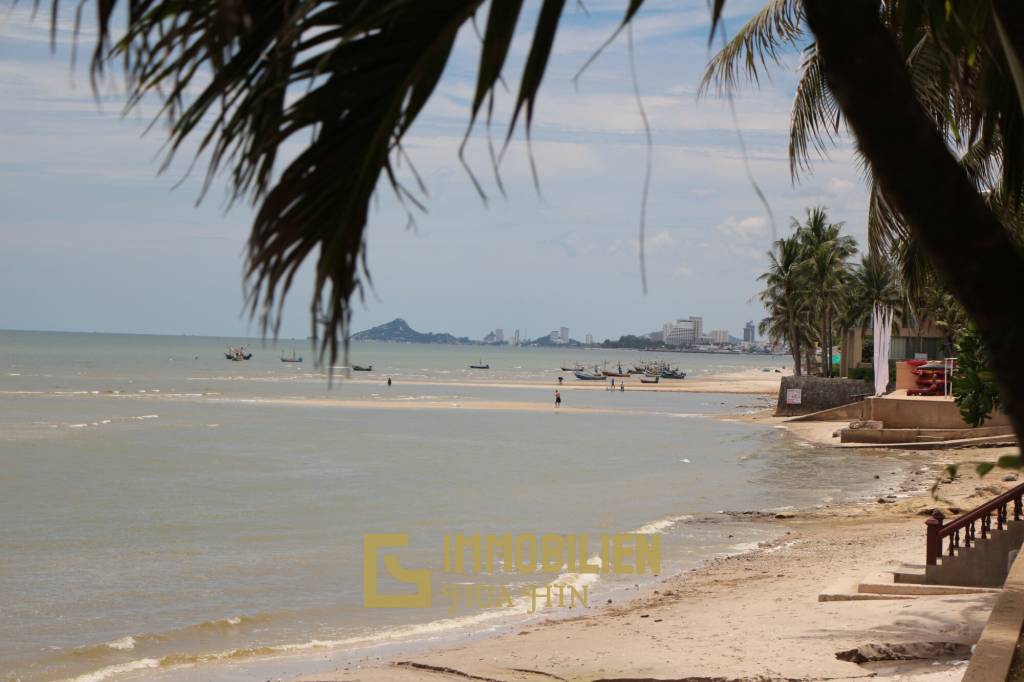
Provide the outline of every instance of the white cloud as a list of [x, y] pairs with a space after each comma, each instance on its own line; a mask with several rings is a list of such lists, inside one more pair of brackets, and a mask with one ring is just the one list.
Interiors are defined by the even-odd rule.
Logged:
[[761, 216], [751, 216], [739, 219], [731, 215], [716, 226], [716, 230], [726, 234], [746, 240], [763, 237], [767, 232], [767, 221], [765, 217]]
[[826, 191], [827, 193], [836, 195], [848, 193], [855, 188], [855, 184], [851, 181], [835, 177], [831, 177], [826, 184]]
[[[644, 241], [645, 252], [648, 256], [667, 253], [672, 251], [677, 243], [676, 238], [669, 232], [665, 230], [646, 235]], [[640, 249], [640, 242], [638, 238], [628, 240], [616, 240], [611, 243], [607, 252], [612, 255], [637, 254]]]

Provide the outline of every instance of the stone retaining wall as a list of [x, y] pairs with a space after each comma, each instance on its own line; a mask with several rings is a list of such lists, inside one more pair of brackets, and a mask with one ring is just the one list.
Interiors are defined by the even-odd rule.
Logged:
[[[873, 385], [866, 381], [843, 378], [828, 378], [808, 376], [784, 376], [781, 382], [776, 411], [776, 416], [794, 416], [807, 414], [855, 402], [873, 394]], [[786, 400], [790, 390], [800, 390], [799, 404], [791, 404]]]

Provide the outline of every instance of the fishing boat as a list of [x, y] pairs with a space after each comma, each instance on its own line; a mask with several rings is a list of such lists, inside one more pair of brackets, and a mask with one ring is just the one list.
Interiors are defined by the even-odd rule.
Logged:
[[586, 369], [582, 365], [577, 364], [572, 367], [561, 366], [560, 369], [565, 372], [570, 372], [583, 371]]
[[485, 364], [481, 362], [476, 364], [471, 364], [469, 367], [472, 369], [481, 369], [485, 370], [490, 368], [489, 364]]
[[592, 373], [584, 370], [574, 371], [574, 374], [577, 379], [587, 381], [602, 381], [606, 378], [602, 373], [598, 371], [596, 367]]
[[296, 356], [294, 349], [290, 357], [286, 357], [282, 350], [281, 362], [290, 363], [299, 363], [303, 362], [303, 358], [300, 356]]
[[252, 358], [252, 353], [248, 351], [246, 346], [240, 346], [236, 347], [229, 347], [225, 355], [226, 359], [236, 361], [248, 360]]
[[682, 372], [677, 369], [664, 370], [660, 375], [660, 378], [671, 379], [685, 379], [686, 375], [686, 372]]
[[649, 376], [645, 375], [640, 377], [640, 382], [644, 384], [658, 384], [660, 380], [660, 376]]
[[365, 366], [357, 365], [353, 365], [351, 369], [354, 371], [367, 372], [373, 371], [373, 367], [371, 363], [371, 365]]
[[610, 371], [606, 370], [602, 370], [601, 374], [605, 377], [614, 377], [612, 378], [621, 377], [627, 377], [628, 373], [624, 372], [622, 368], [621, 363], [619, 363], [617, 372]]

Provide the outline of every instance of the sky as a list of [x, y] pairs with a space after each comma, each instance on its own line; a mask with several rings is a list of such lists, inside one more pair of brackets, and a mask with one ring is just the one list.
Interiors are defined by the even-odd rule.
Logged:
[[[487, 155], [486, 127], [478, 124], [466, 155], [488, 196], [482, 202], [456, 155], [467, 126], [480, 45], [471, 29], [464, 29], [434, 97], [404, 140], [407, 151], [427, 186], [426, 213], [415, 212], [414, 228], [388, 188], [380, 186], [366, 235], [371, 286], [364, 301], [354, 301], [353, 328], [356, 332], [401, 316], [415, 329], [480, 338], [495, 327], [536, 337], [566, 325], [575, 339], [657, 331], [669, 319], [702, 315], [705, 330], [726, 329], [740, 337], [743, 324], [765, 314], [756, 297], [773, 238], [789, 233], [791, 218], [821, 204], [865, 247], [867, 192], [848, 140], [843, 140], [796, 186], [791, 182], [787, 156], [788, 116], [798, 76], [800, 55], [795, 51], [756, 88], [738, 91], [734, 102], [747, 156], [743, 156], [726, 100], [695, 94], [709, 56], [706, 0], [649, 0], [633, 25], [636, 82], [653, 137], [651, 182], [646, 214], [646, 295], [642, 289], [638, 237], [648, 147], [635, 95], [625, 31], [574, 83], [572, 78], [621, 20], [625, 0], [584, 0], [583, 7], [569, 2], [541, 90], [532, 130], [532, 151], [539, 172], [540, 192], [534, 186], [521, 127], [513, 138], [500, 169], [505, 195], [498, 191]], [[61, 20], [56, 52], [50, 51], [48, 15], [31, 18], [31, 3], [0, 0], [0, 283], [0, 328], [228, 336], [258, 336], [259, 328], [245, 313], [242, 271], [253, 206], [226, 204], [224, 183], [217, 183], [198, 205], [204, 167], [189, 172], [189, 148], [161, 174], [165, 134], [152, 101], [125, 116], [118, 78], [110, 78], [95, 97], [86, 68], [94, 32], [85, 23], [76, 68], [71, 68], [71, 8]], [[504, 74], [511, 92], [500, 91], [491, 135], [504, 139], [511, 101], [528, 48], [537, 2], [528, 2]], [[301, 338], [310, 333], [311, 268], [304, 268], [288, 297], [280, 335]], [[755, 0], [729, 0], [725, 28], [739, 27], [761, 4]], [[771, 214], [762, 206], [747, 176], [746, 165], [769, 202]], [[294, 140], [284, 157], [300, 148]]]

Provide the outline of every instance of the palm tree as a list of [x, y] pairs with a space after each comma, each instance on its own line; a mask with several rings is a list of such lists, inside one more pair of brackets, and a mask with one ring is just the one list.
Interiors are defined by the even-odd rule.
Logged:
[[709, 80], [728, 88], [745, 64], [749, 76], [779, 57], [784, 46], [812, 36], [794, 109], [791, 166], [806, 158], [807, 140], [820, 150], [833, 135], [847, 129], [854, 135], [872, 182], [868, 239], [873, 253], [899, 245], [907, 262], [928, 262], [965, 307], [988, 345], [1005, 404], [1018, 434], [1024, 437], [1024, 368], [1014, 361], [1016, 350], [1024, 346], [1024, 326], [1006, 311], [1017, 307], [1009, 292], [1024, 290], [1024, 253], [1013, 231], [1019, 232], [1024, 186], [1024, 3], [1010, 0], [772, 0], [738, 37], [709, 68]]
[[848, 268], [847, 261], [857, 250], [857, 243], [852, 237], [841, 235], [842, 223], [829, 223], [826, 210], [820, 206], [807, 210], [806, 220], [802, 224], [793, 218], [792, 224], [802, 245], [804, 256], [801, 268], [816, 301], [816, 314], [822, 358], [822, 372], [824, 376], [832, 376], [831, 350], [833, 346], [832, 327], [833, 317], [840, 308], [844, 294], [843, 290]]
[[[946, 4], [916, 0], [883, 0], [879, 17], [898, 37], [897, 44], [909, 75], [914, 95], [950, 148], [958, 151], [961, 165], [978, 188], [987, 192], [990, 205], [1007, 225], [1020, 231], [1024, 206], [1024, 157], [1017, 152], [1022, 142], [1021, 100], [1007, 74], [1013, 71], [1011, 53], [1002, 48], [997, 8], [1009, 2], [967, 0]], [[769, 0], [708, 63], [700, 92], [733, 90], [743, 78], [756, 84], [769, 63], [780, 64], [783, 55], [794, 48], [802, 48], [800, 74], [790, 118], [789, 152], [790, 172], [795, 183], [812, 168], [812, 152], [822, 155], [849, 130], [840, 106], [825, 77], [820, 50], [806, 26], [805, 0]], [[868, 169], [869, 191], [869, 241], [872, 251], [918, 249], [907, 257], [921, 260], [921, 242], [911, 239], [908, 226]], [[926, 6], [941, 7], [940, 20]]]
[[863, 331], [871, 327], [873, 310], [878, 306], [894, 310], [894, 325], [897, 320], [904, 319], [908, 311], [907, 302], [898, 274], [893, 266], [885, 257], [874, 254], [870, 254], [862, 257], [861, 262], [852, 268], [847, 283], [847, 293], [841, 313], [838, 319], [843, 333], [850, 329]]
[[769, 255], [770, 269], [759, 277], [767, 285], [759, 296], [769, 315], [759, 323], [759, 333], [767, 336], [774, 342], [785, 340], [794, 359], [794, 372], [799, 377], [802, 372], [801, 350], [807, 345], [814, 328], [810, 320], [811, 307], [807, 292], [806, 280], [803, 275], [804, 246], [797, 236], [778, 239]]
[[898, 319], [903, 315], [906, 308], [906, 300], [897, 272], [885, 257], [874, 254], [870, 254], [862, 257], [861, 262], [852, 268], [848, 282], [848, 291], [842, 317], [843, 324], [864, 329], [870, 326], [873, 311], [876, 306], [889, 307], [897, 312], [893, 319]]

